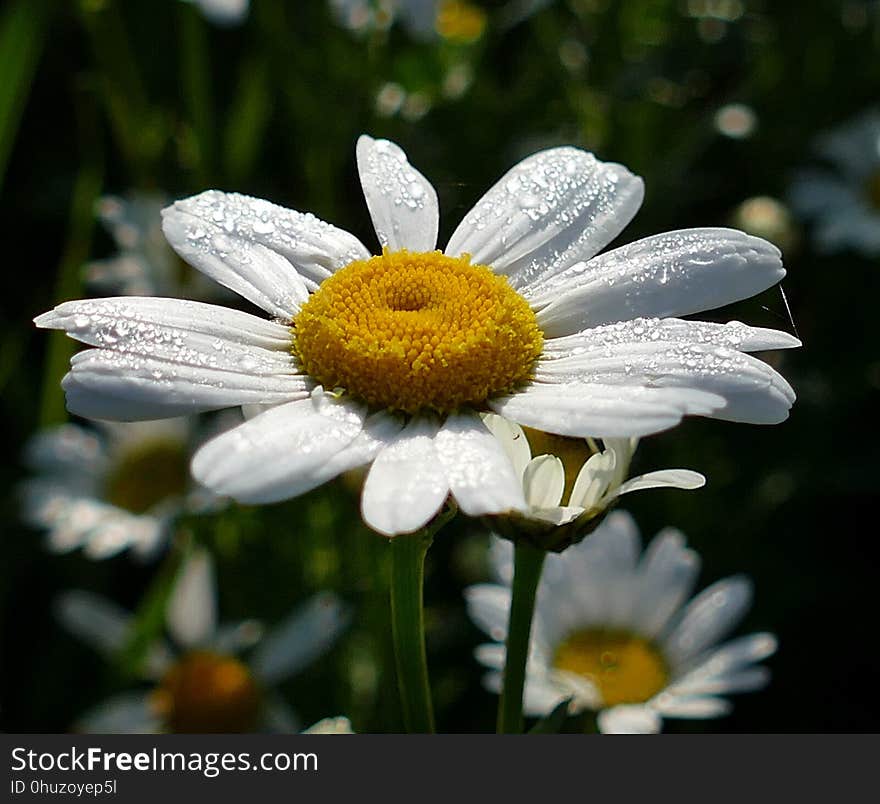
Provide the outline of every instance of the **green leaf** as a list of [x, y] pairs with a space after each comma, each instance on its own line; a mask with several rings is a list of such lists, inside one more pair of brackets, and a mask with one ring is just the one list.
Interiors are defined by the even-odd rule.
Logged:
[[572, 698], [567, 698], [561, 702], [553, 709], [551, 713], [537, 721], [537, 723], [529, 730], [528, 734], [554, 734], [560, 732], [568, 716], [568, 708], [571, 702]]

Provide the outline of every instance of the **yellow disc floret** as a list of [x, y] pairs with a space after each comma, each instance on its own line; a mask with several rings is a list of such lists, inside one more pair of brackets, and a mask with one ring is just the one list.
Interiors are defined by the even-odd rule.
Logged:
[[632, 703], [643, 703], [658, 693], [666, 686], [669, 674], [666, 661], [654, 645], [643, 638], [625, 631], [598, 629], [586, 629], [572, 634], [557, 647], [553, 663], [555, 668], [582, 676], [592, 683], [600, 694], [603, 706]]
[[261, 700], [258, 687], [248, 668], [235, 658], [199, 649], [185, 655], [168, 670], [152, 697], [152, 705], [168, 730], [177, 733], [236, 733], [250, 731], [257, 726]]
[[374, 406], [414, 413], [425, 408], [445, 413], [463, 405], [479, 405], [490, 396], [511, 390], [530, 377], [534, 362], [541, 352], [543, 337], [530, 306], [502, 277], [494, 274], [488, 267], [470, 264], [468, 255], [453, 259], [439, 252], [415, 253], [402, 250], [351, 263], [326, 279], [300, 310], [293, 322], [294, 352], [309, 375], [327, 388], [340, 388]]

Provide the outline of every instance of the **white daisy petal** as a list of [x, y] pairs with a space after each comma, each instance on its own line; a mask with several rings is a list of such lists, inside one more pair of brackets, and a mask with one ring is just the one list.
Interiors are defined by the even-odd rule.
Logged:
[[663, 630], [691, 593], [700, 570], [700, 560], [695, 551], [686, 548], [683, 533], [668, 527], [654, 537], [642, 557], [639, 569], [638, 590], [638, 599], [635, 610], [634, 622], [641, 634], [653, 639]]
[[528, 505], [538, 508], [547, 508], [559, 506], [564, 489], [565, 481], [565, 474], [562, 462], [556, 455], [540, 455], [530, 461], [523, 473], [523, 487]]
[[23, 459], [29, 468], [54, 475], [64, 475], [65, 481], [69, 478], [81, 486], [84, 476], [88, 479], [85, 485], [91, 485], [97, 475], [106, 467], [106, 457], [102, 442], [93, 432], [74, 424], [68, 423], [37, 432], [26, 444]]
[[209, 642], [217, 629], [216, 592], [216, 583], [213, 563], [209, 553], [203, 549], [195, 549], [181, 568], [168, 602], [166, 613], [166, 619], [169, 632], [179, 645], [186, 648], [205, 647]]
[[56, 602], [55, 608], [58, 619], [67, 630], [103, 654], [112, 655], [123, 648], [130, 634], [132, 619], [130, 613], [105, 598], [83, 590], [73, 590], [60, 595]]
[[749, 607], [752, 596], [752, 585], [747, 578], [739, 576], [717, 582], [703, 591], [688, 604], [680, 619], [663, 641], [664, 653], [674, 665], [680, 666], [726, 636], [739, 622]]
[[393, 251], [404, 249], [416, 252], [426, 252], [435, 250], [439, 225], [439, 207], [436, 192], [428, 180], [410, 165], [404, 152], [399, 146], [387, 140], [376, 140], [363, 134], [357, 141], [356, 154], [360, 179], [370, 214], [381, 246]]
[[375, 530], [387, 536], [413, 532], [424, 526], [438, 512], [449, 492], [449, 483], [433, 443], [440, 425], [430, 417], [417, 417], [412, 419], [390, 444], [383, 449], [372, 463], [363, 488], [361, 508], [365, 522]]
[[581, 384], [585, 393], [592, 393], [593, 384], [658, 389], [670, 388], [695, 389], [724, 398], [725, 404], [706, 414], [716, 418], [760, 424], [774, 424], [785, 420], [795, 399], [794, 391], [785, 379], [767, 364], [747, 354], [728, 348], [689, 343], [676, 344], [633, 342], [619, 345], [612, 352], [601, 355], [584, 353], [552, 360], [540, 360], [536, 366], [535, 379], [537, 383]]
[[765, 667], [752, 667], [743, 670], [718, 676], [701, 677], [688, 675], [668, 688], [668, 692], [677, 696], [688, 696], [721, 695], [755, 691], [763, 688], [769, 683], [771, 672]]
[[124, 693], [113, 697], [100, 704], [80, 719], [74, 727], [77, 732], [96, 734], [130, 734], [157, 733], [161, 726], [152, 711], [148, 694], [141, 693]]
[[238, 194], [211, 190], [177, 202], [163, 211], [163, 230], [170, 244], [183, 259], [213, 279], [279, 318], [289, 320], [307, 297], [308, 290], [315, 290], [322, 280], [339, 268], [355, 260], [369, 258], [369, 252], [355, 237], [313, 216], [284, 208], [266, 201]]
[[354, 734], [351, 722], [347, 717], [341, 716], [324, 718], [302, 732], [304, 734]]
[[249, 666], [264, 685], [274, 685], [295, 674], [329, 649], [350, 622], [351, 612], [335, 594], [328, 592], [315, 596], [293, 612], [261, 641], [254, 653]]
[[349, 401], [339, 402], [324, 394], [318, 394], [309, 399], [278, 406], [266, 411], [208, 442], [193, 457], [191, 469], [194, 477], [217, 494], [225, 495], [245, 503], [270, 503], [296, 496], [314, 488], [326, 479], [326, 463], [351, 443], [362, 431], [366, 414], [366, 407]]
[[[561, 703], [570, 696], [570, 692], [555, 685], [548, 681], [540, 680], [533, 677], [526, 677], [523, 693], [523, 713], [530, 717], [541, 717], [549, 714]], [[502, 676], [498, 673], [498, 692], [500, 692]]]
[[599, 162], [592, 154], [570, 147], [561, 147], [539, 152], [526, 158], [508, 172], [493, 186], [464, 218], [450, 239], [445, 252], [452, 257], [468, 252], [475, 264], [489, 265], [498, 273], [509, 275], [514, 287], [518, 289], [564, 269], [576, 261], [590, 258], [617, 236], [632, 218], [640, 205], [644, 191], [642, 180], [619, 164]]
[[488, 643], [480, 645], [475, 649], [474, 654], [475, 659], [481, 664], [491, 669], [502, 671], [506, 660], [506, 649], [503, 644], [495, 643]]
[[654, 471], [630, 479], [621, 484], [613, 494], [613, 497], [620, 496], [634, 491], [655, 488], [674, 488], [690, 490], [703, 487], [706, 482], [706, 477], [697, 472], [683, 469], [668, 469]]
[[185, 340], [191, 336], [204, 336], [196, 342], [200, 344], [209, 339], [213, 350], [222, 353], [228, 348], [235, 345], [256, 347], [265, 350], [289, 353], [291, 344], [290, 329], [285, 326], [235, 309], [194, 301], [172, 298], [124, 296], [64, 302], [48, 312], [36, 317], [34, 321], [38, 327], [64, 330], [70, 336], [89, 345], [144, 354], [157, 354], [157, 350], [173, 348], [180, 352], [193, 347]]
[[439, 460], [448, 480], [450, 491], [461, 509], [467, 516], [478, 516], [525, 509], [526, 505], [522, 486], [503, 448], [489, 430], [485, 427], [477, 414], [472, 412], [449, 414], [433, 441]]
[[773, 634], [761, 632], [752, 634], [729, 641], [717, 649], [710, 649], [703, 655], [692, 662], [693, 669], [688, 672], [685, 678], [689, 679], [719, 677], [739, 670], [745, 666], [768, 657], [776, 651], [779, 643]]
[[506, 638], [511, 598], [510, 588], [492, 584], [476, 584], [467, 588], [464, 593], [469, 615], [476, 625], [497, 642], [503, 642]]
[[246, 404], [276, 404], [305, 397], [314, 385], [308, 377], [292, 374], [258, 375], [243, 370], [229, 371], [101, 349], [88, 349], [73, 355], [71, 369], [62, 381], [69, 412], [88, 418], [129, 421], [167, 418]]
[[543, 332], [562, 335], [582, 330], [587, 327], [640, 317], [681, 316], [712, 309], [752, 296], [779, 282], [784, 276], [779, 250], [767, 241], [730, 229], [691, 229], [664, 233], [640, 240], [571, 267], [542, 283], [529, 298], [533, 305], [547, 304], [537, 317]]
[[606, 734], [655, 734], [660, 733], [662, 726], [662, 721], [658, 714], [645, 705], [617, 705], [599, 712], [597, 718], [597, 724], [601, 733]]
[[652, 706], [661, 716], [686, 719], [706, 719], [720, 717], [728, 714], [732, 707], [730, 703], [722, 699], [708, 696], [681, 697], [667, 693], [662, 693], [652, 700]]
[[590, 382], [564, 385], [534, 383], [515, 394], [489, 400], [489, 406], [496, 412], [523, 425], [551, 433], [575, 437], [622, 437], [647, 435], [675, 426], [686, 413], [708, 415], [724, 406], [725, 400], [717, 394], [689, 388], [660, 388], [603, 384]]
[[782, 331], [749, 326], [737, 321], [733, 321], [723, 324], [674, 318], [636, 318], [631, 320], [591, 327], [572, 334], [557, 337], [547, 334], [542, 355], [543, 359], [564, 358], [574, 355], [601, 355], [622, 345], [626, 346], [635, 343], [662, 343], [667, 344], [690, 343], [730, 348], [745, 352], [801, 347], [801, 342], [796, 338]]
[[531, 452], [528, 441], [522, 429], [518, 424], [493, 413], [482, 413], [483, 422], [493, 435], [498, 439], [514, 467], [517, 476], [521, 477], [531, 457]]

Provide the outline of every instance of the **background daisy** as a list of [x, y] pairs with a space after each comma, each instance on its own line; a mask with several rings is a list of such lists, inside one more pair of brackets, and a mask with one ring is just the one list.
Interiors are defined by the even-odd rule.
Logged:
[[48, 547], [55, 552], [66, 552], [81, 548], [90, 559], [107, 559], [129, 548], [141, 558], [152, 556], [168, 539], [178, 516], [183, 513], [201, 513], [218, 507], [220, 499], [191, 480], [188, 466], [194, 448], [205, 436], [195, 419], [179, 418], [160, 421], [121, 424], [102, 421], [92, 428], [70, 423], [37, 432], [26, 447], [24, 460], [34, 474], [22, 484], [23, 516], [34, 527], [46, 529]]
[[[148, 646], [142, 668], [143, 678], [153, 683], [152, 689], [121, 693], [102, 703], [79, 720], [76, 730], [97, 733], [150, 733], [162, 731], [206, 733], [262, 730], [292, 732], [301, 729], [296, 716], [275, 688], [327, 651], [350, 622], [349, 610], [334, 594], [317, 595], [293, 611], [285, 620], [267, 632], [254, 620], [217, 623], [217, 594], [213, 563], [207, 551], [196, 549], [184, 563], [168, 600], [165, 616], [170, 642], [162, 639]], [[57, 613], [65, 627], [112, 660], [131, 642], [134, 623], [132, 615], [107, 600], [84, 591], [72, 591], [58, 599]], [[341, 729], [346, 725], [341, 719], [327, 727]], [[239, 656], [248, 651], [247, 660]]]
[[[660, 731], [663, 717], [709, 719], [726, 714], [731, 706], [721, 695], [760, 689], [770, 679], [767, 669], [755, 664], [776, 651], [776, 639], [769, 633], [750, 634], [719, 645], [745, 615], [751, 600], [751, 583], [740, 575], [719, 581], [689, 600], [700, 566], [699, 556], [685, 547], [683, 534], [671, 528], [660, 532], [641, 554], [638, 530], [629, 513], [613, 511], [589, 538], [561, 553], [548, 555], [538, 590], [524, 693], [524, 713], [536, 716], [546, 715], [567, 698], [570, 712], [598, 711], [598, 728], [605, 733], [647, 733]], [[467, 606], [473, 621], [496, 641], [477, 648], [476, 658], [492, 671], [485, 678], [486, 687], [498, 693], [504, 661], [512, 572], [512, 552], [509, 542], [495, 541], [492, 553], [493, 571], [499, 584], [479, 584], [466, 589]]]

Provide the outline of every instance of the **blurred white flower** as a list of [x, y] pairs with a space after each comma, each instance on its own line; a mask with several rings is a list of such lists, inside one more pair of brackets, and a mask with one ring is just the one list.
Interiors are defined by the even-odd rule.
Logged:
[[[332, 593], [321, 593], [308, 600], [268, 632], [255, 620], [217, 624], [217, 595], [213, 563], [207, 551], [195, 549], [182, 566], [169, 599], [165, 615], [170, 642], [163, 638], [150, 645], [142, 670], [143, 678], [153, 684], [152, 689], [122, 693], [100, 704], [75, 724], [78, 731], [94, 733], [200, 733], [262, 731], [295, 732], [300, 728], [295, 714], [274, 688], [312, 663], [331, 647], [350, 621], [349, 608]], [[64, 626], [110, 660], [127, 646], [132, 635], [134, 616], [107, 600], [80, 589], [59, 597], [57, 613]], [[339, 718], [314, 724], [323, 733], [345, 733], [346, 719]]]
[[818, 248], [827, 254], [851, 249], [869, 257], [880, 256], [880, 109], [873, 108], [816, 139], [815, 148], [817, 155], [828, 163], [827, 167], [805, 168], [795, 175], [789, 191], [789, 202], [796, 213], [814, 222], [814, 235]]
[[457, 43], [468, 43], [477, 40], [483, 33], [487, 20], [486, 12], [477, 4], [460, 0], [329, 0], [330, 11], [338, 24], [356, 34], [364, 35], [387, 31], [393, 25], [399, 23], [412, 38], [424, 41], [438, 38]]
[[365, 522], [385, 535], [414, 532], [433, 518], [451, 493], [465, 515], [478, 516], [525, 509], [522, 483], [477, 413], [487, 408], [526, 427], [571, 437], [634, 438], [674, 427], [687, 414], [768, 425], [785, 420], [796, 395], [782, 375], [747, 352], [799, 346], [797, 338], [775, 330], [676, 318], [744, 299], [777, 283], [785, 274], [776, 246], [734, 230], [717, 228], [670, 231], [597, 254], [627, 226], [642, 202], [644, 182], [620, 164], [601, 162], [591, 153], [572, 147], [550, 148], [527, 157], [501, 177], [457, 226], [444, 251], [436, 250], [440, 210], [436, 191], [397, 145], [363, 135], [356, 150], [360, 179], [382, 252], [375, 257], [354, 235], [311, 216], [250, 197], [213, 190], [177, 202], [163, 212], [165, 235], [190, 264], [264, 309], [272, 320], [223, 307], [181, 300], [130, 297], [66, 302], [35, 319], [36, 326], [61, 330], [92, 347], [75, 354], [63, 383], [70, 412], [90, 418], [127, 420], [152, 419], [242, 405], [264, 406], [262, 412], [201, 448], [192, 461], [193, 476], [214, 491], [247, 503], [265, 504], [297, 496], [352, 468], [370, 466], [360, 503]]
[[117, 246], [118, 252], [111, 257], [91, 262], [85, 266], [84, 278], [90, 289], [101, 295], [153, 296], [175, 296], [204, 299], [227, 296], [224, 290], [204, 276], [190, 271], [167, 243], [161, 228], [161, 211], [168, 203], [167, 196], [156, 194], [133, 193], [125, 197], [107, 195], [101, 198], [96, 206], [96, 215]]
[[[198, 430], [195, 418], [179, 419], [131, 423], [97, 422], [95, 429], [69, 423], [35, 433], [26, 446], [24, 460], [34, 475], [22, 484], [23, 514], [29, 525], [46, 529], [49, 549], [61, 553], [81, 548], [90, 559], [106, 559], [128, 548], [141, 558], [149, 557], [165, 544], [180, 513], [199, 513], [216, 507], [222, 501], [211, 492], [196, 485], [189, 475], [189, 463], [194, 450], [207, 434]], [[226, 415], [218, 427], [212, 428], [213, 434], [233, 424]]]
[[[719, 695], [761, 689], [769, 680], [769, 670], [755, 664], [776, 651], [776, 638], [769, 633], [756, 633], [718, 645], [735, 627], [749, 608], [752, 592], [750, 581], [740, 575], [719, 581], [688, 601], [699, 571], [699, 556], [685, 547], [684, 535], [672, 528], [660, 532], [641, 555], [639, 534], [633, 519], [624, 512], [614, 512], [584, 541], [559, 554], [548, 554], [538, 591], [524, 691], [524, 712], [541, 717], [569, 698], [569, 712], [597, 711], [599, 729], [606, 733], [659, 733], [663, 718], [711, 718], [727, 714], [731, 705]], [[466, 589], [468, 609], [473, 621], [496, 641], [477, 648], [476, 658], [491, 670], [484, 682], [491, 691], [499, 692], [505, 659], [505, 641], [511, 595], [512, 545], [497, 539], [492, 545], [493, 570], [499, 585], [481, 584]]]
[[629, 478], [629, 467], [638, 443], [637, 438], [605, 438], [599, 446], [593, 439], [564, 438], [522, 427], [495, 414], [483, 414], [483, 421], [501, 443], [522, 483], [528, 510], [492, 519], [497, 528], [511, 527], [517, 537], [524, 537], [547, 549], [558, 550], [583, 537], [599, 520], [604, 512], [623, 495], [635, 491], [653, 488], [697, 489], [705, 485], [705, 477], [700, 473], [684, 469], [660, 470]]
[[196, 6], [206, 19], [219, 26], [228, 27], [237, 26], [244, 22], [249, 12], [250, 0], [182, 0], [185, 2], [189, 2]]

